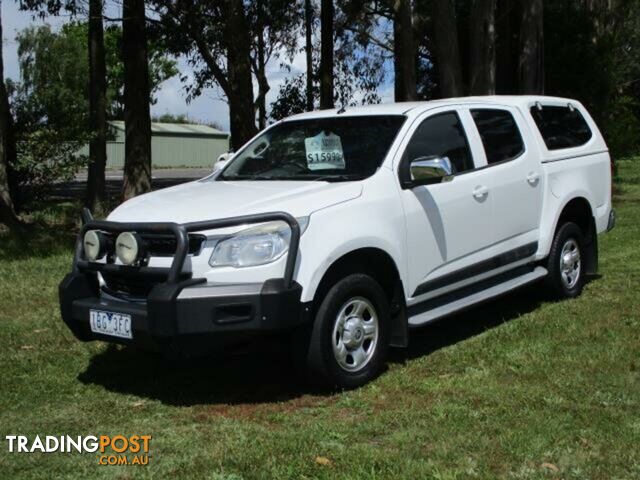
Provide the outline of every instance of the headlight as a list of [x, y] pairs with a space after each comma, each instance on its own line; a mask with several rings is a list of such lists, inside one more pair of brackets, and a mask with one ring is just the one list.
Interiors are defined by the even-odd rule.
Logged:
[[107, 252], [110, 242], [108, 237], [100, 231], [90, 230], [85, 233], [83, 240], [84, 254], [89, 261], [94, 262], [104, 257]]
[[216, 246], [208, 263], [213, 267], [227, 266], [240, 267], [257, 266], [273, 262], [286, 253], [289, 247], [291, 232], [289, 226], [282, 222], [272, 222], [244, 230], [227, 239], [220, 241]]
[[144, 254], [142, 250], [142, 242], [136, 234], [131, 232], [123, 232], [116, 239], [115, 251], [117, 256], [124, 265], [131, 265], [136, 262], [136, 260]]

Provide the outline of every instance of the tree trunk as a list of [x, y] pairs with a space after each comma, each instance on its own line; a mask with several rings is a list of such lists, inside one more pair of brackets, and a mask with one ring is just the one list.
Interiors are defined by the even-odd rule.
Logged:
[[519, 32], [521, 20], [520, 9], [521, 0], [497, 0], [496, 13], [496, 94], [514, 94], [518, 92], [518, 81], [519, 41]]
[[[13, 134], [13, 121], [9, 106], [8, 97], [4, 77], [2, 48], [0, 51], [0, 221], [13, 230], [18, 229], [21, 224], [15, 212], [9, 188], [8, 173], [8, 166], [14, 163], [15, 159], [15, 138]], [[0, 40], [2, 37], [2, 20], [0, 11]]]
[[261, 21], [264, 17], [263, 4], [263, 0], [257, 0], [258, 20], [256, 31], [256, 55], [253, 67], [258, 83], [258, 95], [256, 102], [258, 113], [258, 126], [260, 130], [265, 129], [267, 120], [266, 105], [266, 96], [270, 88], [266, 73], [265, 47], [264, 34], [264, 26]]
[[416, 57], [416, 49], [413, 37], [412, 15], [411, 0], [394, 0], [394, 67], [395, 71], [394, 90], [396, 102], [417, 100]]
[[334, 9], [333, 4], [333, 0], [321, 0], [321, 51], [320, 74], [320, 109], [330, 109], [334, 107], [334, 84], [333, 61], [334, 52], [333, 25]]
[[439, 74], [439, 88], [441, 96], [445, 98], [450, 97], [456, 97], [464, 95], [464, 86], [462, 72], [455, 7], [452, 0], [433, 0], [432, 6], [433, 10], [434, 50], [437, 70]]
[[145, 8], [143, 0], [123, 0], [123, 43], [125, 123], [125, 155], [123, 199], [126, 200], [151, 190], [151, 134], [149, 77], [145, 25]]
[[232, 147], [236, 151], [257, 133], [254, 111], [254, 100], [252, 78], [250, 48], [251, 42], [246, 17], [242, 0], [225, 0], [225, 13], [227, 17], [225, 36], [230, 40], [227, 45], [227, 59], [228, 87], [226, 93], [229, 104], [230, 114], [230, 126]]
[[495, 94], [496, 54], [495, 49], [495, 16], [496, 0], [474, 0], [471, 7], [470, 20], [470, 94], [475, 95], [491, 95]]
[[266, 95], [269, 89], [268, 81], [266, 75], [266, 68], [264, 54], [264, 38], [262, 32], [259, 31], [257, 41], [257, 61], [259, 89], [258, 110], [258, 123], [260, 131], [266, 127]]
[[522, 10], [520, 36], [520, 54], [518, 66], [519, 86], [520, 93], [525, 94], [544, 94], [544, 42], [543, 19], [543, 0], [530, 0], [526, 2], [522, 2]]
[[307, 111], [312, 111], [314, 107], [313, 82], [313, 47], [312, 43], [313, 23], [313, 12], [311, 2], [311, 0], [305, 0], [305, 43], [306, 65], [306, 107]]
[[90, 124], [91, 138], [89, 148], [89, 154], [90, 158], [88, 171], [87, 190], [85, 205], [91, 210], [100, 212], [104, 209], [105, 195], [106, 139], [107, 132], [106, 111], [106, 72], [104, 39], [102, 14], [103, 10], [102, 0], [89, 0], [89, 28], [88, 32], [89, 40], [89, 90]]

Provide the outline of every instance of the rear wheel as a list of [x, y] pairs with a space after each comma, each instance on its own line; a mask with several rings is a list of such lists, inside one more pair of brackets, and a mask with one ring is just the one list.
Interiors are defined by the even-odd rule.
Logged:
[[554, 238], [547, 264], [547, 268], [549, 272], [548, 283], [555, 295], [561, 298], [570, 298], [578, 296], [582, 291], [585, 282], [584, 257], [584, 238], [581, 230], [574, 222], [567, 222], [558, 229]]
[[379, 284], [370, 276], [363, 274], [352, 274], [342, 279], [330, 289], [320, 303], [315, 317], [307, 359], [307, 364], [315, 379], [334, 387], [345, 388], [355, 388], [363, 385], [376, 376], [384, 364], [387, 349], [389, 308], [386, 296]]

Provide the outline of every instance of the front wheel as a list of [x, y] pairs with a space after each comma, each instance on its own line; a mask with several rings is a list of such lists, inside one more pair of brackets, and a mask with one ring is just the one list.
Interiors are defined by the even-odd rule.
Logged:
[[585, 282], [583, 234], [580, 228], [574, 222], [569, 222], [562, 225], [557, 231], [552, 244], [547, 264], [547, 268], [549, 272], [548, 283], [555, 295], [561, 298], [570, 298], [577, 297], [582, 291]]
[[352, 274], [342, 279], [329, 290], [317, 309], [307, 359], [307, 363], [312, 373], [324, 383], [337, 388], [355, 388], [363, 385], [376, 376], [384, 364], [388, 342], [389, 307], [385, 293], [377, 282], [370, 276], [363, 274]]

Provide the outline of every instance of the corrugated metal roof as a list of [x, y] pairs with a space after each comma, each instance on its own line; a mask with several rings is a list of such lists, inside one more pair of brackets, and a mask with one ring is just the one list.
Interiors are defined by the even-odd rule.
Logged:
[[[192, 124], [168, 123], [164, 123], [152, 122], [151, 126], [152, 134], [156, 133], [170, 135], [170, 134], [183, 135], [214, 136], [218, 137], [223, 135], [228, 136], [228, 132], [224, 132], [206, 125]], [[115, 128], [124, 131], [125, 129], [124, 121], [110, 121], [109, 123]]]

